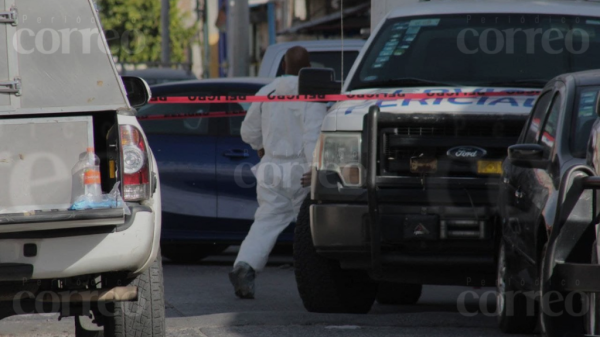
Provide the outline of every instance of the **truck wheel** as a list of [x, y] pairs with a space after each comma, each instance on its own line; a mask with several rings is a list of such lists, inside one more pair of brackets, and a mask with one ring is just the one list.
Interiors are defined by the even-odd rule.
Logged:
[[373, 305], [377, 292], [377, 284], [371, 280], [366, 272], [341, 269], [339, 262], [318, 255], [313, 244], [309, 218], [310, 196], [307, 196], [301, 207], [296, 224], [294, 238], [294, 250], [295, 274], [299, 293], [305, 307], [309, 312], [328, 313], [367, 313]]
[[163, 256], [176, 263], [194, 263], [211, 255], [216, 255], [221, 253], [228, 248], [228, 245], [195, 244], [164, 244], [161, 248]]
[[385, 305], [412, 305], [417, 303], [422, 293], [422, 285], [418, 284], [397, 283], [389, 282], [380, 282], [377, 297], [377, 303]]
[[505, 243], [502, 241], [499, 248], [497, 271], [497, 304], [498, 324], [501, 331], [505, 333], [517, 333], [528, 334], [533, 333], [536, 326], [537, 320], [535, 300], [528, 297], [511, 285], [510, 278], [510, 273], [507, 262]]
[[131, 281], [129, 284], [138, 287], [138, 300], [130, 302], [117, 302], [109, 306], [110, 314], [104, 318], [104, 336], [109, 337], [124, 337], [143, 336], [162, 337], [166, 335], [165, 328], [165, 312], [163, 278], [163, 273], [160, 252], [151, 267]]

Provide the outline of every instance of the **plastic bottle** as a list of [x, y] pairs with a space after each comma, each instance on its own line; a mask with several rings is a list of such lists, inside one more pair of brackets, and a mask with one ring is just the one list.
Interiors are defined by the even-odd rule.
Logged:
[[95, 202], [100, 202], [102, 199], [101, 181], [100, 168], [100, 160], [98, 156], [94, 153], [94, 148], [88, 148], [87, 151], [86, 161], [86, 165], [84, 168], [84, 193], [88, 201]]
[[86, 153], [82, 154], [78, 162], [72, 169], [72, 203], [78, 202], [84, 200], [87, 202], [98, 202], [102, 201], [102, 196], [100, 172], [100, 162], [99, 157], [95, 155], [94, 148], [88, 148]]

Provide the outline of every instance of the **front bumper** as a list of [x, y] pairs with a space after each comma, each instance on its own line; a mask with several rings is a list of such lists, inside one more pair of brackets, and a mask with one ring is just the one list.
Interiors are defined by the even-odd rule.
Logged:
[[[442, 206], [434, 207], [402, 206], [394, 205], [380, 205], [381, 246], [383, 250], [398, 251], [416, 251], [424, 254], [442, 251], [453, 251], [457, 253], [473, 253], [474, 249], [478, 251], [485, 251], [489, 249], [489, 243], [493, 237], [493, 227], [495, 223], [495, 217], [488, 216], [495, 213], [495, 209], [491, 207], [478, 207], [474, 208]], [[317, 204], [310, 207], [311, 227], [314, 246], [321, 253], [330, 255], [335, 252], [352, 252], [369, 254], [371, 245], [369, 209], [367, 205], [347, 204]], [[435, 221], [417, 221], [421, 219], [431, 219]]]
[[[485, 237], [476, 236], [471, 238], [446, 236], [442, 238], [444, 221], [457, 221], [463, 217], [468, 220], [474, 216], [473, 209], [469, 208], [441, 207], [427, 208], [430, 212], [434, 210], [441, 213], [428, 215], [440, 219], [437, 237], [405, 237], [407, 227], [403, 226], [402, 219], [415, 216], [420, 217], [421, 213], [412, 213], [418, 208], [389, 205], [381, 205], [381, 219], [379, 225], [381, 229], [381, 239], [374, 254], [368, 206], [353, 204], [317, 204], [310, 207], [312, 239], [316, 250], [320, 255], [339, 261], [342, 269], [362, 270], [369, 271], [371, 278], [376, 280], [424, 284], [479, 286], [492, 285], [495, 277], [493, 228], [494, 220], [485, 221], [484, 231]], [[483, 215], [493, 211], [480, 207], [477, 212]], [[432, 227], [429, 232], [437, 232]]]

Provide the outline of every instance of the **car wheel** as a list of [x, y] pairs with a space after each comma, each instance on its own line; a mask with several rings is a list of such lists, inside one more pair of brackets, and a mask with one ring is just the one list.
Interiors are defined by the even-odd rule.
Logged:
[[295, 274], [299, 293], [305, 307], [309, 312], [328, 313], [367, 313], [371, 309], [376, 297], [378, 284], [370, 279], [367, 273], [363, 271], [345, 270], [341, 269], [339, 262], [318, 255], [313, 244], [309, 218], [310, 196], [307, 196], [301, 207], [296, 224], [294, 238], [294, 250]]
[[[588, 301], [588, 310], [585, 316], [585, 330], [588, 335], [595, 335], [600, 334], [600, 293], [590, 293]], [[591, 263], [595, 265], [599, 264], [598, 263], [597, 248], [597, 242], [594, 242], [593, 246], [592, 251]]]
[[422, 293], [422, 284], [395, 283], [391, 282], [380, 282], [376, 299], [379, 304], [388, 305], [412, 305], [417, 303]]
[[166, 335], [165, 328], [165, 311], [163, 277], [163, 272], [160, 254], [150, 268], [129, 282], [129, 285], [138, 287], [138, 300], [129, 302], [116, 302], [108, 306], [108, 315], [104, 317], [104, 336], [109, 337], [124, 337], [143, 336], [162, 337]]
[[216, 255], [221, 253], [227, 249], [228, 245], [195, 244], [194, 244], [161, 244], [162, 255], [171, 261], [177, 263], [194, 263], [211, 255]]
[[507, 262], [506, 247], [503, 239], [499, 246], [497, 266], [497, 304], [498, 324], [501, 331], [505, 333], [519, 333], [526, 334], [533, 333], [536, 326], [537, 318], [535, 300], [528, 297], [516, 288], [510, 281], [511, 277]]

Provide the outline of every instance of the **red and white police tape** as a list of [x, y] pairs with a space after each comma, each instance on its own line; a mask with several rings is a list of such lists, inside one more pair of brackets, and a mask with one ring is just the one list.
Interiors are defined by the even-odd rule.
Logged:
[[[346, 101], [359, 101], [370, 100], [379, 101], [402, 100], [411, 100], [463, 98], [498, 97], [531, 96], [537, 96], [541, 92], [537, 90], [508, 90], [504, 91], [492, 92], [487, 91], [455, 92], [400, 93], [347, 94], [331, 95], [278, 95], [270, 94], [266, 96], [238, 95], [216, 96], [155, 96], [150, 100], [149, 104], [187, 104], [210, 103], [254, 103], [277, 102], [323, 102]], [[174, 114], [160, 115], [138, 116], [138, 120], [169, 120], [193, 118], [213, 118], [228, 117], [233, 115], [238, 116], [244, 116], [247, 111], [235, 111], [227, 112], [223, 111], [221, 112], [210, 112], [195, 114]]]

